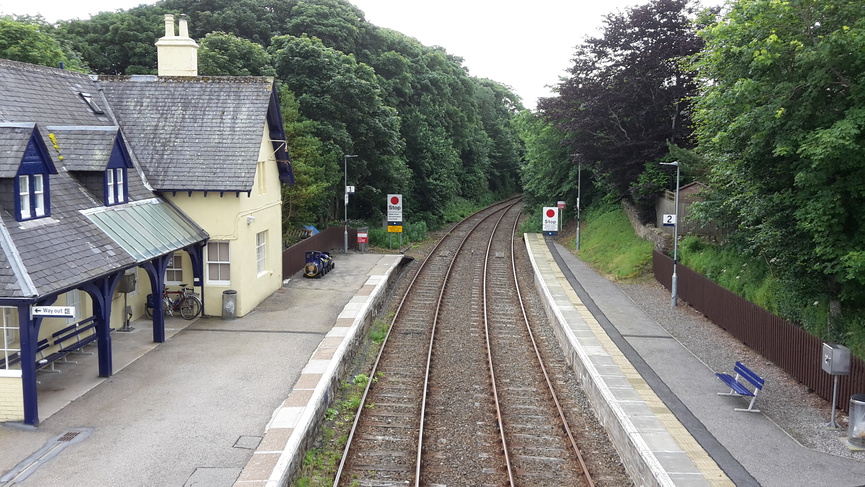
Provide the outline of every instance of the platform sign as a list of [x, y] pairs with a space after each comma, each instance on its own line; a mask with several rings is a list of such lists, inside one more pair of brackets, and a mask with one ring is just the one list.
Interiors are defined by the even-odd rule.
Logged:
[[346, 186], [346, 191], [344, 191], [348, 194], [355, 194], [355, 191], [356, 187], [352, 185], [353, 186]]
[[677, 222], [676, 219], [677, 214], [664, 214], [662, 220], [663, 225], [666, 226], [675, 226]]
[[387, 194], [387, 220], [389, 226], [395, 225], [396, 226], [401, 226], [403, 219], [403, 200], [401, 194]]
[[542, 218], [542, 230], [545, 235], [557, 235], [558, 231], [558, 223], [559, 221], [558, 216], [559, 210], [555, 207], [543, 207]]
[[564, 201], [558, 201], [557, 205], [559, 209], [563, 209], [566, 208], [566, 202]]
[[75, 306], [31, 306], [31, 315], [34, 317], [54, 317], [75, 318]]
[[368, 243], [368, 234], [369, 233], [365, 232], [358, 231], [357, 236], [357, 243], [361, 244], [364, 243]]

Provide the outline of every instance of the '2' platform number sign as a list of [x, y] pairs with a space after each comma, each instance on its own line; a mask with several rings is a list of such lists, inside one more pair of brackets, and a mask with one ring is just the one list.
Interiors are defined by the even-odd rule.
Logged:
[[664, 214], [662, 220], [664, 226], [675, 226], [677, 222], [676, 219], [676, 214]]

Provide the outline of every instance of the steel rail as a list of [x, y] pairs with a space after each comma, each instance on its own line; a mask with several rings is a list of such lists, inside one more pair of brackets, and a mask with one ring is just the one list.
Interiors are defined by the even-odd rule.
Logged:
[[[357, 431], [362, 411], [369, 395], [370, 389], [374, 381], [372, 379], [377, 373], [381, 360], [395, 323], [400, 318], [400, 314], [419, 276], [424, 272], [427, 264], [447, 239], [451, 237], [454, 230], [467, 222], [468, 218], [453, 226], [436, 244], [421, 264], [408, 286], [395, 312], [372, 367], [371, 372], [355, 414], [354, 420], [345, 445], [339, 466], [334, 478], [333, 487], [338, 487], [344, 471], [354, 437]], [[421, 412], [421, 429], [420, 436], [422, 439], [422, 429], [426, 398], [426, 384], [429, 374], [429, 358], [428, 356], [423, 402]], [[489, 215], [482, 218], [470, 230], [459, 247], [460, 249], [476, 226], [501, 209], [491, 209]], [[419, 446], [416, 474], [416, 485], [419, 485], [420, 459], [421, 451]], [[522, 197], [517, 197], [498, 204], [502, 206], [509, 205], [508, 208], [514, 205]], [[446, 274], [436, 309], [435, 319], [437, 320], [439, 303], [447, 282], [447, 274]], [[453, 255], [447, 273], [449, 273], [458, 253], [459, 248]], [[471, 216], [481, 214], [482, 210]], [[435, 322], [432, 329], [434, 334]]]
[[[490, 253], [494, 237], [500, 223], [510, 208], [504, 211], [495, 225], [491, 232], [484, 259], [483, 274], [483, 315], [488, 365], [498, 426], [500, 433], [509, 486], [514, 487], [514, 476], [509, 454], [502, 414], [494, 370], [488, 318], [487, 285], [487, 275]], [[515, 221], [519, 221], [518, 217]]]
[[519, 302], [525, 325], [532, 343], [540, 368], [543, 374], [553, 401], [558, 411], [561, 423], [583, 472], [584, 477], [589, 487], [594, 487], [594, 482], [583, 457], [570, 428], [566, 417], [546, 368], [530, 325], [530, 322], [524, 305], [519, 282], [517, 278], [517, 269], [515, 257], [515, 246], [516, 227], [520, 217], [518, 217], [515, 222], [512, 234], [511, 247], [511, 262], [518, 301]]

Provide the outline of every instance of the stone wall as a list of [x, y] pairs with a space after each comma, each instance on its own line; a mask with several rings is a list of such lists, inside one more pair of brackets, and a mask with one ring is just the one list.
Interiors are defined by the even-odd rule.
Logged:
[[672, 249], [673, 243], [673, 239], [672, 235], [666, 233], [651, 224], [643, 225], [638, 218], [636, 209], [628, 202], [622, 200], [622, 206], [637, 236], [653, 243], [655, 250], [664, 251]]

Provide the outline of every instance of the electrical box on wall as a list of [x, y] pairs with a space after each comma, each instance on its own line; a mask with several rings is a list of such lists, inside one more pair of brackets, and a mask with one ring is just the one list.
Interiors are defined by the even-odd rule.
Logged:
[[831, 375], [850, 375], [850, 350], [844, 346], [839, 344], [823, 343], [822, 365], [822, 369]]
[[121, 279], [117, 287], [117, 293], [126, 293], [133, 292], [136, 287], [136, 274], [125, 274]]

